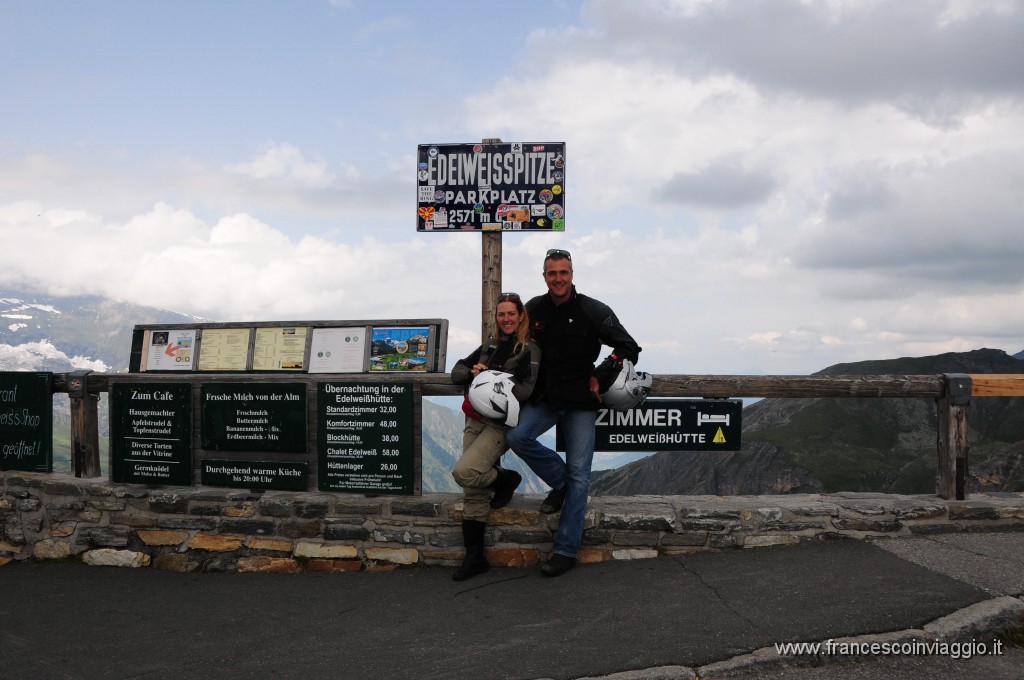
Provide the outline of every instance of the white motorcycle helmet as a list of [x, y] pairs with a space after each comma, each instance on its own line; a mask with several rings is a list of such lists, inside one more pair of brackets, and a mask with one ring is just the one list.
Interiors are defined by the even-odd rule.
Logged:
[[493, 370], [486, 370], [480, 372], [473, 380], [469, 387], [468, 398], [476, 412], [485, 417], [502, 422], [509, 427], [514, 427], [518, 423], [520, 404], [511, 391], [515, 385], [512, 374]]
[[651, 374], [635, 371], [634, 366], [628, 359], [623, 359], [621, 370], [607, 390], [601, 394], [602, 400], [602, 405], [618, 411], [625, 411], [638, 406], [646, 399], [652, 385], [653, 378]]

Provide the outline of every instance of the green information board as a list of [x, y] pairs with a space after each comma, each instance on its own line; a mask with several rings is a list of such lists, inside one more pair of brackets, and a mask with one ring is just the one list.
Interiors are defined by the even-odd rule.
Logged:
[[318, 488], [322, 491], [404, 494], [414, 493], [413, 383], [381, 383], [325, 382], [318, 384]]
[[244, 451], [304, 452], [307, 448], [307, 406], [306, 385], [302, 383], [258, 383], [214, 382], [201, 384], [201, 436], [202, 448], [211, 450]]
[[263, 461], [213, 460], [203, 459], [200, 469], [202, 485], [238, 488], [282, 490], [289, 491], [307, 491], [307, 463], [299, 463]]
[[110, 427], [110, 479], [116, 483], [130, 483], [192, 486], [192, 423], [193, 411], [192, 386], [187, 383], [136, 383], [111, 381]]
[[27, 471], [52, 472], [53, 460], [53, 424], [52, 373], [0, 372], [0, 468]]

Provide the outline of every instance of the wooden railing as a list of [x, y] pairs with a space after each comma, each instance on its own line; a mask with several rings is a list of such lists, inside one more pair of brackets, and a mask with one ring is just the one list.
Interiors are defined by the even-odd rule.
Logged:
[[[937, 453], [938, 459], [936, 495], [945, 499], [965, 499], [968, 455], [968, 414], [971, 398], [1024, 396], [1024, 374], [936, 374], [928, 375], [748, 376], [724, 375], [657, 375], [651, 393], [652, 397], [732, 398], [738, 397], [787, 398], [920, 398], [935, 399], [938, 409]], [[458, 396], [463, 388], [452, 384], [447, 374], [267, 374], [102, 374], [84, 371], [54, 375], [54, 392], [68, 392], [71, 405], [71, 452], [73, 473], [80, 477], [100, 476], [97, 405], [100, 393], [109, 391], [110, 378], [143, 382], [171, 382], [181, 380], [195, 384], [210, 381], [236, 380], [248, 382], [317, 382], [327, 380], [379, 382], [413, 382], [417, 399], [423, 396]]]

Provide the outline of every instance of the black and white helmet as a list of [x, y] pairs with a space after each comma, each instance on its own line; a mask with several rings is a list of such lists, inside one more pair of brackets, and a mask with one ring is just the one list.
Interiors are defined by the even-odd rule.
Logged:
[[512, 391], [515, 383], [511, 374], [494, 370], [487, 370], [479, 372], [470, 385], [468, 394], [469, 400], [476, 412], [485, 417], [501, 422], [510, 427], [517, 425], [519, 414], [519, 403]]
[[638, 406], [646, 399], [653, 382], [653, 376], [647, 373], [635, 371], [634, 366], [628, 359], [623, 359], [621, 369], [608, 389], [601, 394], [603, 405], [618, 411], [625, 411]]

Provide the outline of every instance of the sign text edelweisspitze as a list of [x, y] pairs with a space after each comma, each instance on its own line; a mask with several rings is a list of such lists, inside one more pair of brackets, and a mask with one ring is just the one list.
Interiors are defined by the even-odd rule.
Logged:
[[417, 231], [543, 230], [563, 232], [565, 221], [565, 143], [476, 143], [472, 144], [427, 144], [418, 146], [417, 189]]

